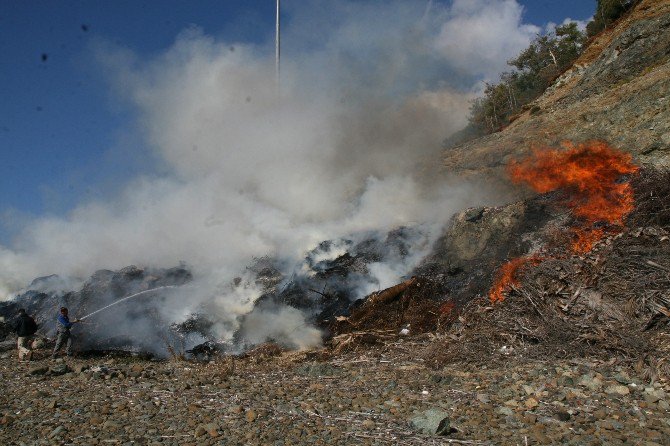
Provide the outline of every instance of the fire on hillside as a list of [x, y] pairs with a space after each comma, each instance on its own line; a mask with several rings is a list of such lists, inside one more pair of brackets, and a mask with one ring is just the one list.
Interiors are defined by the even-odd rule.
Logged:
[[[600, 141], [592, 141], [576, 145], [566, 142], [562, 150], [558, 149], [535, 150], [531, 156], [519, 161], [512, 162], [507, 169], [514, 184], [524, 183], [539, 193], [559, 192], [562, 197], [562, 202], [570, 211], [576, 220], [570, 230], [572, 234], [571, 246], [565, 250], [578, 254], [590, 252], [595, 243], [602, 239], [606, 234], [616, 234], [622, 231], [625, 217], [634, 209], [634, 195], [629, 176], [638, 172], [639, 168], [633, 163], [630, 155], [619, 151]], [[522, 268], [539, 263], [540, 258], [536, 254], [512, 259], [501, 267], [489, 294], [492, 303], [499, 302], [504, 299], [503, 293], [518, 284], [517, 272]]]

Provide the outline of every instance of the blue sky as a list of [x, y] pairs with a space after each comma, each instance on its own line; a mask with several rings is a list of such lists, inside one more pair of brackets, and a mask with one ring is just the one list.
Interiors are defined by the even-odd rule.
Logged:
[[[192, 25], [198, 26], [206, 34], [228, 41], [262, 43], [273, 38], [274, 0], [237, 0], [149, 1], [127, 0], [103, 1], [20, 1], [0, 0], [0, 54], [3, 58], [0, 73], [0, 221], [0, 244], [6, 243], [31, 218], [47, 214], [63, 215], [81, 202], [111, 197], [130, 179], [140, 174], [160, 172], [160, 163], [156, 163], [135, 130], [136, 113], [111, 94], [107, 74], [96, 61], [92, 48], [99, 42], [108, 42], [133, 51], [138, 57], [151, 57], [170, 47], [179, 33]], [[593, 14], [595, 0], [524, 0], [524, 22], [542, 27], [548, 22], [561, 22], [568, 17], [584, 21]], [[283, 0], [288, 10], [303, 0]]]

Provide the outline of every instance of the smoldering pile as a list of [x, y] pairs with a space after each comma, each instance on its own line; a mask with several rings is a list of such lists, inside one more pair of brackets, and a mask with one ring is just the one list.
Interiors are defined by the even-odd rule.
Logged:
[[[613, 192], [592, 193], [588, 187], [546, 191], [531, 198], [495, 208], [470, 208], [452, 217], [439, 237], [430, 236], [425, 227], [404, 227], [385, 233], [367, 232], [321, 243], [295, 265], [272, 257], [258, 258], [238, 277], [226, 284], [227, 289], [242, 296], [245, 289], [254, 290], [252, 306], [235, 316], [226, 328], [233, 335], [224, 340], [220, 336], [221, 323], [207, 301], [182, 316], [180, 320], [161, 320], [150, 304], [162, 304], [170, 297], [158, 295], [140, 301], [144, 306], [133, 307], [133, 315], [143, 315], [143, 325], [162, 328], [148, 337], [173, 353], [189, 351], [195, 356], [207, 358], [220, 352], [274, 355], [285, 349], [302, 349], [305, 338], [315, 335], [328, 346], [320, 354], [331, 355], [427, 333], [434, 339], [422, 355], [427, 364], [439, 366], [452, 361], [488, 362], [507, 359], [512, 355], [527, 358], [601, 356], [635, 360], [651, 377], [668, 374], [670, 313], [668, 272], [670, 253], [670, 172], [632, 168], [633, 176], [623, 176], [606, 161]], [[170, 270], [144, 270], [130, 267], [116, 273], [99, 271], [79, 292], [51, 295], [30, 290], [2, 310], [19, 304], [41, 314], [59, 301], [73, 303], [89, 298], [87, 309], [139, 290], [168, 285], [190, 286], [193, 276], [184, 266]], [[589, 156], [612, 155], [629, 162], [618, 153], [587, 146], [567, 150], [562, 156]], [[565, 208], [591, 209], [593, 196], [599, 204], [597, 217], [584, 218]], [[614, 205], [626, 205], [626, 212], [611, 211], [617, 221], [603, 221], [611, 195]], [[123, 345], [129, 337], [106, 337], [100, 345]], [[604, 183], [599, 173], [586, 173], [589, 180]], [[107, 300], [97, 300], [91, 290], [96, 288]], [[501, 276], [506, 264], [515, 266]], [[569, 194], [577, 190], [579, 200]]]
[[[245, 289], [254, 290], [251, 311], [234, 315], [233, 320], [221, 321], [211, 307], [214, 297], [198, 302], [176, 302], [198, 285], [193, 273], [186, 265], [168, 269], [144, 268], [130, 266], [117, 271], [99, 270], [77, 290], [69, 290], [67, 281], [55, 275], [35, 279], [25, 291], [20, 293], [11, 301], [0, 303], [0, 314], [7, 319], [12, 317], [19, 308], [24, 308], [41, 323], [41, 336], [52, 337], [55, 331], [55, 316], [60, 306], [68, 307], [73, 318], [93, 313], [83, 322], [77, 348], [86, 351], [124, 351], [147, 352], [160, 355], [190, 353], [198, 357], [207, 357], [222, 351], [239, 353], [266, 342], [275, 342], [283, 348], [301, 348], [302, 329], [318, 336], [317, 344], [321, 343], [322, 330], [336, 317], [348, 314], [353, 303], [371, 290], [376, 290], [418, 261], [429, 244], [425, 227], [401, 227], [388, 233], [368, 232], [356, 234], [344, 239], [323, 242], [306, 254], [304, 259], [296, 265], [270, 257], [258, 258], [239, 276], [223, 287], [233, 294]], [[225, 331], [235, 333], [227, 339], [221, 339], [222, 324]], [[180, 313], [167, 315], [166, 308], [180, 308]], [[145, 295], [125, 301], [139, 292]]]
[[[129, 266], [118, 271], [102, 270], [97, 271], [78, 288], [76, 281], [66, 280], [55, 275], [37, 278], [22, 292], [17, 294], [12, 300], [0, 303], [0, 314], [8, 321], [14, 316], [19, 308], [24, 308], [30, 314], [34, 316], [39, 325], [38, 335], [47, 338], [53, 337], [56, 330], [56, 318], [60, 307], [68, 307], [72, 319], [90, 315], [82, 324], [82, 331], [87, 334], [77, 338], [77, 349], [83, 352], [95, 350], [123, 350], [137, 352], [154, 352], [154, 346], [166, 343], [169, 333], [162, 330], [152, 330], [148, 327], [157, 327], [161, 326], [160, 313], [155, 310], [169, 298], [169, 290], [191, 282], [193, 278], [191, 273], [184, 265], [177, 267], [164, 269]], [[139, 298], [130, 304], [115, 309], [111, 308], [99, 316], [93, 313], [124, 298], [138, 293], [149, 295], [146, 299]], [[146, 293], [154, 289], [155, 293]]]
[[[275, 345], [279, 348], [300, 349], [306, 347], [300, 343], [310, 336], [300, 331], [310, 331], [319, 335], [318, 344], [332, 335], [331, 324], [339, 318], [348, 316], [372, 290], [380, 290], [408, 271], [424, 256], [430, 240], [426, 227], [400, 227], [385, 234], [370, 231], [353, 235], [347, 238], [322, 242], [307, 254], [301, 262], [290, 266], [276, 258], [266, 257], [257, 259], [248, 267], [245, 275], [234, 279], [231, 285], [234, 289], [249, 287], [261, 290], [252, 310], [237, 317], [238, 324], [231, 341], [223, 343], [217, 341], [215, 325], [207, 311], [194, 312], [184, 323], [174, 325], [173, 329], [180, 333], [196, 332], [209, 341], [190, 350], [195, 354], [201, 353], [206, 356], [212, 353], [223, 351], [240, 353], [268, 343]], [[301, 317], [292, 318], [297, 311]]]

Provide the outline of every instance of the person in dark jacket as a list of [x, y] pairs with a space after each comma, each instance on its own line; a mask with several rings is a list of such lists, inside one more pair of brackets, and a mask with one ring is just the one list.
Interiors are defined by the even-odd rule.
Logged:
[[20, 309], [14, 325], [14, 330], [17, 335], [17, 343], [19, 362], [24, 360], [29, 361], [32, 359], [32, 344], [34, 336], [38, 328], [38, 326], [34, 319], [26, 313], [25, 309]]
[[55, 358], [59, 350], [62, 348], [63, 344], [66, 344], [66, 355], [71, 357], [72, 353], [71, 348], [72, 344], [71, 329], [74, 324], [79, 322], [79, 320], [70, 321], [68, 315], [68, 309], [65, 307], [61, 307], [60, 312], [57, 318], [57, 338], [55, 347], [51, 358]]

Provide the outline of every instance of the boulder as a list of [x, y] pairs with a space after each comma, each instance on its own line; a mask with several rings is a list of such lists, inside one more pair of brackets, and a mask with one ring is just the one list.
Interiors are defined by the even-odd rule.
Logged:
[[68, 365], [63, 363], [64, 364], [58, 364], [53, 366], [49, 369], [49, 373], [52, 375], [57, 376], [63, 375], [67, 373], [72, 371]]
[[411, 426], [417, 431], [427, 435], [439, 435], [437, 436], [447, 435], [452, 432], [449, 415], [448, 413], [440, 409], [429, 409], [419, 413], [410, 420]]

